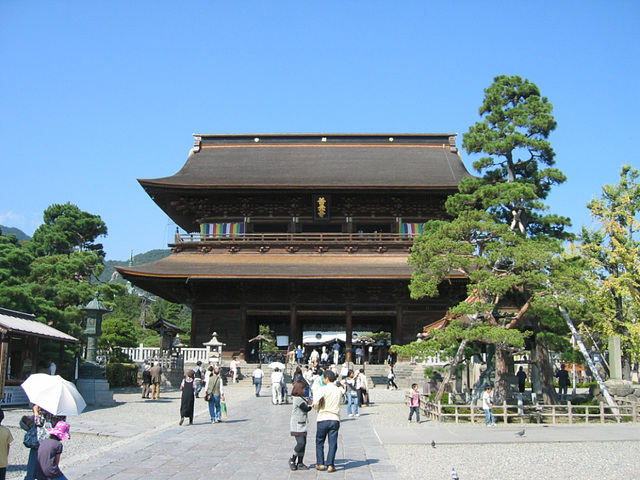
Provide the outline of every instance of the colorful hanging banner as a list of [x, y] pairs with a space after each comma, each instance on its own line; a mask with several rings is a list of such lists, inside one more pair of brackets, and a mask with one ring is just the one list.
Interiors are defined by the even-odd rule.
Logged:
[[208, 223], [206, 224], [200, 224], [200, 230], [201, 234], [208, 237], [218, 238], [235, 236], [245, 234], [245, 227], [244, 223]]

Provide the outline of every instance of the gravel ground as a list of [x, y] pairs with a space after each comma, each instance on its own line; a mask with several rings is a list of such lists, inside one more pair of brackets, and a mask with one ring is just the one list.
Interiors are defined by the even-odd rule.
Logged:
[[[402, 478], [406, 480], [446, 480], [451, 478], [451, 471], [454, 467], [461, 480], [607, 480], [640, 478], [640, 461], [638, 457], [640, 442], [588, 442], [556, 443], [439, 445], [434, 449], [426, 445], [385, 445], [385, 449]], [[370, 409], [377, 414], [370, 417], [376, 428], [406, 426], [407, 408], [402, 402], [400, 392], [377, 392], [376, 399], [380, 402]], [[437, 430], [439, 426], [434, 422], [428, 421], [412, 428]]]
[[421, 445], [398, 445], [386, 446], [385, 449], [403, 479], [440, 480], [450, 479], [451, 468], [455, 468], [461, 480], [596, 480], [631, 479], [640, 477], [640, 462], [638, 458], [639, 442], [604, 442], [592, 443], [577, 443], [514, 444], [486, 445], [442, 445], [434, 449]]
[[[640, 478], [639, 442], [579, 442], [575, 443], [556, 443], [439, 445], [435, 450], [426, 445], [386, 445], [385, 449], [403, 479], [440, 480], [450, 479], [451, 467], [455, 468], [461, 480], [499, 480], [504, 479], [551, 480], [558, 479], [603, 480], [623, 478]], [[111, 450], [175, 426], [179, 418], [179, 390], [162, 392], [163, 397], [160, 401], [142, 400], [138, 389], [120, 389], [113, 394], [117, 404], [113, 407], [89, 408], [79, 417], [69, 417], [72, 438], [65, 441], [61, 467], [78, 464], [95, 455], [101, 455]], [[406, 426], [407, 408], [404, 402], [405, 391], [388, 391], [373, 389], [370, 396], [375, 405], [363, 409], [375, 428]], [[4, 425], [10, 428], [15, 440], [11, 449], [7, 479], [23, 479], [28, 452], [22, 445], [23, 431], [17, 427], [20, 417], [29, 411], [23, 408], [6, 408]], [[241, 400], [253, 396], [251, 384], [227, 387], [228, 401]], [[207, 407], [204, 401], [197, 399], [195, 423], [208, 420]], [[439, 424], [429, 421], [411, 427], [422, 429], [437, 429]], [[108, 432], [100, 431], [100, 425], [114, 427]]]

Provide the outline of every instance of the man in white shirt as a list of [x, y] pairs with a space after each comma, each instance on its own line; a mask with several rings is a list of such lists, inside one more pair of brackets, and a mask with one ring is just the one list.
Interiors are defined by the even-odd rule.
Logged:
[[[323, 375], [323, 380], [324, 386], [318, 389], [313, 400], [313, 406], [318, 409], [317, 420], [316, 445], [316, 470], [332, 472], [337, 471], [334, 464], [337, 448], [338, 434], [340, 426], [340, 407], [342, 396], [342, 392], [334, 383], [336, 379], [336, 373], [330, 370], [326, 370]], [[324, 451], [324, 444], [328, 437], [328, 450], [325, 464]]]
[[490, 385], [487, 385], [484, 392], [482, 396], [483, 409], [485, 413], [485, 426], [496, 426], [495, 418], [492, 412], [493, 402], [491, 391], [492, 390]]
[[282, 392], [282, 387], [283, 373], [277, 367], [271, 375], [272, 387], [272, 402], [277, 405], [278, 404], [283, 403]]
[[253, 382], [255, 386], [255, 396], [259, 398], [260, 394], [262, 384], [262, 380], [264, 376], [264, 372], [262, 370], [260, 366], [257, 366], [252, 375], [253, 379]]
[[54, 375], [56, 374], [57, 367], [55, 363], [50, 358], [49, 363], [49, 374], [53, 376]]

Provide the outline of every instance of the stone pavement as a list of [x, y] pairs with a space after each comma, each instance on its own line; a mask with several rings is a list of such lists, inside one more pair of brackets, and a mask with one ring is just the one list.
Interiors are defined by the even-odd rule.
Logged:
[[[564, 426], [526, 424], [522, 438], [514, 433], [523, 429], [522, 425], [496, 426], [441, 424], [429, 421], [419, 424], [407, 422], [408, 410], [404, 402], [405, 391], [371, 390], [373, 406], [360, 409], [361, 417], [348, 418], [343, 407], [336, 466], [339, 470], [333, 474], [313, 470], [290, 472], [287, 462], [296, 441], [289, 435], [290, 405], [274, 406], [266, 395], [256, 399], [251, 385], [230, 385], [226, 387], [229, 416], [222, 424], [210, 424], [207, 403], [198, 398], [196, 405], [196, 417], [193, 426], [179, 426], [179, 390], [164, 392], [161, 401], [142, 400], [138, 390], [114, 395], [119, 403], [114, 407], [90, 409], [79, 417], [69, 417], [73, 439], [65, 441], [61, 467], [69, 479], [101, 480], [176, 479], [271, 479], [332, 477], [354, 479], [400, 479], [401, 465], [394, 465], [385, 446], [420, 447], [422, 451], [431, 450], [431, 441], [441, 448], [451, 445], [517, 444], [530, 443], [640, 441], [640, 426], [636, 424], [582, 425]], [[305, 463], [311, 466], [315, 464], [315, 412], [311, 411]], [[17, 441], [23, 437], [14, 430], [20, 416], [27, 410], [9, 409], [4, 424], [11, 428]], [[23, 478], [25, 470], [16, 470], [15, 450], [26, 450], [16, 441], [11, 453], [8, 478]]]
[[[128, 480], [153, 478], [158, 480], [169, 479], [276, 479], [325, 476], [327, 472], [308, 471], [290, 472], [287, 461], [291, 455], [295, 441], [289, 434], [290, 405], [273, 406], [268, 396], [257, 398], [252, 395], [253, 387], [227, 386], [228, 418], [219, 424], [210, 424], [208, 411], [201, 400], [197, 402], [194, 426], [177, 426], [179, 399], [175, 399], [176, 418], [160, 431], [123, 445], [104, 454], [62, 469], [69, 479], [113, 479]], [[355, 479], [400, 479], [368, 419], [375, 407], [370, 407], [358, 418], [345, 417], [341, 425], [336, 465], [339, 470], [331, 477]], [[314, 424], [312, 420], [305, 459], [307, 465], [315, 465]], [[86, 425], [75, 421], [77, 431], [86, 431]]]

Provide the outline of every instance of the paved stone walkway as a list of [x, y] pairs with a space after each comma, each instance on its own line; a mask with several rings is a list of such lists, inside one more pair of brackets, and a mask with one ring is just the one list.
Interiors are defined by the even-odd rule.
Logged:
[[[229, 386], [227, 390], [229, 414], [226, 420], [218, 424], [210, 424], [208, 412], [200, 400], [197, 404], [197, 416], [192, 426], [178, 426], [175, 420], [162, 431], [151, 434], [103, 454], [63, 469], [69, 479], [118, 479], [123, 480], [146, 479], [235, 479], [239, 480], [254, 479], [312, 478], [329, 475], [315, 470], [291, 472], [286, 461], [291, 455], [295, 441], [289, 434], [290, 405], [274, 406], [266, 395], [260, 398], [250, 395], [251, 387]], [[363, 408], [360, 418], [344, 416], [341, 426], [336, 466], [338, 470], [331, 478], [399, 480], [399, 475], [390, 460], [368, 417], [375, 415], [375, 407]], [[316, 427], [311, 421], [305, 463], [310, 466], [315, 464], [314, 432]], [[75, 431], [87, 431], [91, 425], [76, 421]], [[233, 402], [233, 397], [242, 399]]]
[[[290, 472], [287, 462], [296, 441], [289, 435], [290, 405], [274, 406], [267, 395], [256, 399], [251, 385], [231, 385], [227, 387], [228, 418], [221, 424], [210, 424], [207, 405], [202, 399], [197, 399], [195, 425], [178, 427], [180, 394], [177, 390], [163, 392], [161, 401], [143, 400], [135, 389], [116, 393], [117, 406], [102, 408], [90, 408], [78, 417], [69, 417], [73, 438], [65, 442], [61, 466], [68, 478], [73, 480], [204, 479], [270, 479], [319, 478], [329, 475], [333, 478], [394, 480], [404, 478], [414, 478], [414, 474], [406, 471], [406, 464], [438, 461], [437, 453], [445, 455], [461, 447], [495, 445], [512, 446], [520, 444], [596, 443], [640, 442], [639, 424], [577, 425], [570, 426], [527, 424], [524, 437], [515, 435], [524, 427], [519, 424], [487, 428], [481, 425], [440, 424], [430, 421], [419, 424], [407, 422], [408, 410], [404, 402], [405, 391], [371, 390], [372, 406], [360, 409], [361, 417], [347, 417], [343, 406], [336, 462], [338, 470], [334, 475], [313, 470]], [[9, 479], [23, 479], [27, 450], [21, 446], [22, 432], [16, 427], [20, 416], [29, 412], [26, 408], [5, 409], [5, 425], [11, 429], [16, 439], [10, 455]], [[315, 412], [311, 411], [305, 464], [315, 465]], [[432, 440], [436, 443], [436, 451], [431, 446]], [[418, 478], [428, 478], [418, 472]], [[442, 462], [453, 463], [448, 458]]]

